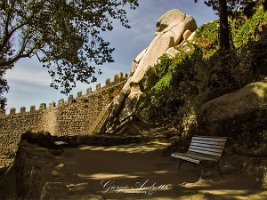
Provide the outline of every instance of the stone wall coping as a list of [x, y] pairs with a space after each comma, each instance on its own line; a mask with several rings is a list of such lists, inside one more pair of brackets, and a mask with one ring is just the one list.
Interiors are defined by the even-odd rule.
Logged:
[[86, 89], [86, 93], [84, 95], [82, 91], [78, 91], [75, 99], [73, 95], [74, 94], [72, 94], [68, 96], [66, 101], [63, 99], [59, 99], [57, 105], [54, 101], [50, 102], [48, 106], [47, 107], [46, 103], [41, 103], [38, 110], [35, 105], [31, 105], [29, 111], [27, 112], [25, 106], [22, 106], [19, 111], [18, 113], [16, 109], [17, 108], [11, 108], [8, 115], [5, 111], [0, 111], [0, 118], [6, 116], [19, 114], [32, 113], [39, 111], [44, 111], [48, 109], [55, 109], [64, 105], [69, 105], [85, 97], [88, 97], [92, 95], [97, 95], [95, 94], [100, 93], [108, 88], [112, 86], [120, 83], [124, 81], [128, 78], [128, 74], [120, 72], [120, 73], [114, 75], [113, 80], [112, 82], [109, 78], [105, 80], [105, 85], [103, 86], [102, 87], [100, 83], [97, 83], [94, 90], [90, 87]]

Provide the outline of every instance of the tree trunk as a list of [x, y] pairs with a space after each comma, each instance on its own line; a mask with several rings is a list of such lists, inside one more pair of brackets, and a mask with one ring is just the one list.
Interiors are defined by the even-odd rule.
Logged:
[[230, 47], [230, 33], [228, 23], [228, 18], [227, 1], [225, 0], [219, 0], [219, 13], [220, 21], [219, 38], [219, 43], [221, 48], [224, 49], [229, 49]]

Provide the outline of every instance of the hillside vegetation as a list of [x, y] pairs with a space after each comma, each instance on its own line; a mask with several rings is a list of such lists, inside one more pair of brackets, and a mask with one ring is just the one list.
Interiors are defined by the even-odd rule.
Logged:
[[[146, 120], [157, 125], [166, 125], [175, 127], [179, 130], [181, 134], [193, 133], [201, 134], [201, 129], [197, 119], [197, 114], [200, 106], [209, 101], [224, 94], [235, 91], [252, 82], [264, 80], [267, 75], [267, 60], [266, 56], [267, 38], [267, 14], [262, 7], [259, 7], [251, 18], [247, 19], [240, 14], [239, 18], [230, 20], [232, 32], [232, 48], [228, 51], [223, 51], [219, 49], [218, 38], [218, 20], [205, 24], [197, 29], [193, 42], [189, 42], [184, 46], [179, 48], [179, 53], [175, 58], [171, 58], [166, 55], [162, 56], [157, 64], [148, 72], [146, 83], [152, 86], [146, 91], [142, 101], [139, 106], [138, 111], [140, 115]], [[254, 134], [267, 136], [264, 124], [253, 124], [253, 127], [248, 123], [243, 119], [242, 124], [236, 125], [235, 130], [229, 130], [228, 136], [238, 130], [249, 139], [252, 129]]]

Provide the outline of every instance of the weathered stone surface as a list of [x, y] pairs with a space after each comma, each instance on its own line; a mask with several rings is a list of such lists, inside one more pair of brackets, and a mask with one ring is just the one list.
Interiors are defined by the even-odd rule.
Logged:
[[138, 63], [136, 61], [132, 61], [131, 67], [130, 76], [132, 76], [132, 75], [138, 66]]
[[177, 48], [173, 47], [172, 47], [168, 49], [165, 53], [171, 57], [175, 57], [179, 52]]
[[123, 110], [125, 112], [122, 112], [120, 116], [120, 120], [123, 121], [131, 116], [134, 112], [138, 102], [142, 94], [140, 87], [138, 84], [135, 84], [131, 86], [131, 91], [125, 102], [125, 106]]
[[187, 39], [187, 41], [192, 41], [196, 33], [196, 31], [194, 31], [194, 32], [190, 34], [190, 35]]
[[[190, 30], [186, 30], [183, 34], [182, 39], [183, 37], [183, 39], [180, 45], [179, 46], [183, 45], [183, 50], [187, 50], [187, 48], [185, 48], [185, 42], [188, 41], [192, 41], [195, 34], [195, 32], [192, 33]], [[173, 57], [177, 56], [178, 53], [179, 55], [179, 51], [177, 47], [171, 47], [164, 53], [166, 54], [173, 58]], [[188, 49], [189, 51], [189, 48]]]
[[[130, 116], [136, 112], [137, 105], [145, 87], [146, 86], [151, 85], [146, 83], [146, 75], [149, 70], [156, 64], [160, 56], [162, 56], [169, 49], [180, 44], [183, 37], [189, 37], [190, 33], [196, 30], [197, 26], [195, 21], [192, 16], [186, 14], [176, 9], [174, 9], [169, 11], [160, 17], [156, 25], [157, 27], [156, 31], [155, 36], [150, 45], [137, 56], [132, 65], [131, 75], [128, 79], [120, 94], [126, 98], [119, 104], [115, 102], [112, 104], [114, 108], [115, 113], [111, 112], [110, 116], [108, 117], [106, 130], [116, 130], [115, 125], [118, 124], [118, 128], [122, 126], [118, 123], [124, 123], [126, 118], [130, 119]], [[176, 54], [174, 51], [172, 55]], [[118, 108], [114, 107], [118, 106]]]
[[45, 200], [60, 199], [64, 198], [66, 199], [68, 194], [68, 190], [65, 184], [64, 184], [60, 182], [46, 182], [46, 183], [43, 188], [42, 191], [41, 195], [40, 200]]
[[186, 14], [181, 11], [176, 9], [172, 9], [164, 14], [158, 19], [156, 23], [156, 28], [157, 26], [156, 32], [160, 32], [167, 28], [170, 25], [174, 23], [176, 23], [184, 20], [186, 15]]
[[133, 60], [137, 63], [139, 63], [145, 54], [147, 50], [147, 48], [145, 49], [139, 53], [135, 59]]
[[[165, 23], [164, 24], [164, 28], [169, 22], [169, 25], [164, 29], [160, 32], [157, 33], [153, 40], [148, 47], [139, 63], [139, 64], [131, 79], [132, 80], [127, 80], [136, 83], [138, 83], [142, 81], [146, 72], [157, 63], [159, 57], [164, 53], [171, 47], [178, 45], [182, 37], [184, 32], [187, 30], [189, 30], [193, 32], [197, 27], [196, 23], [192, 16], [191, 16], [184, 14], [184, 17], [180, 17], [180, 13], [180, 11], [176, 10], [179, 14], [176, 16], [179, 16], [175, 21], [173, 17], [165, 21], [167, 22]], [[169, 11], [169, 12], [173, 13], [173, 10]], [[168, 21], [172, 19], [174, 21]], [[164, 16], [162, 20], [164, 21]]]
[[186, 30], [183, 35], [183, 40], [187, 40], [190, 36], [192, 33], [190, 30]]
[[215, 131], [221, 122], [239, 117], [248, 115], [255, 111], [266, 110], [267, 108], [267, 82], [256, 82], [249, 84], [237, 91], [229, 93], [205, 103], [200, 109], [199, 114], [199, 120], [203, 123], [206, 128], [212, 132]]

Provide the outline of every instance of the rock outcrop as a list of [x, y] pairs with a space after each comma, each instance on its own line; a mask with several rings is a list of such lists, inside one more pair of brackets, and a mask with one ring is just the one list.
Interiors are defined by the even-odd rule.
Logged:
[[[263, 81], [264, 82], [256, 82], [249, 84], [237, 91], [223, 95], [223, 96], [216, 98], [206, 103], [200, 108], [199, 117], [200, 122], [210, 134], [217, 134], [223, 124], [228, 121], [234, 121], [239, 118], [243, 118], [256, 112], [262, 114], [260, 115], [265, 115], [265, 121], [267, 122], [266, 118], [267, 110], [267, 82]], [[252, 120], [251, 123], [255, 123]]]
[[106, 120], [105, 119], [101, 127], [100, 132], [113, 133], [117, 131], [121, 127], [135, 116], [135, 112], [139, 101], [141, 97], [146, 86], [144, 83], [146, 78], [145, 79], [146, 72], [154, 66], [157, 62], [160, 56], [166, 53], [173, 57], [179, 52], [174, 48], [180, 46], [178, 45], [183, 45], [185, 40], [189, 39], [193, 32], [196, 30], [197, 26], [195, 21], [192, 16], [186, 14], [176, 9], [174, 9], [169, 11], [160, 17], [156, 24], [156, 30], [154, 38], [148, 47], [139, 53], [132, 63], [132, 67], [130, 75], [120, 94], [116, 97], [109, 107], [110, 113]]

